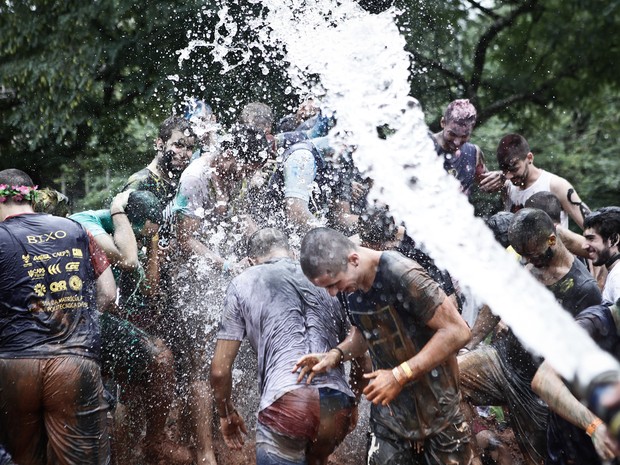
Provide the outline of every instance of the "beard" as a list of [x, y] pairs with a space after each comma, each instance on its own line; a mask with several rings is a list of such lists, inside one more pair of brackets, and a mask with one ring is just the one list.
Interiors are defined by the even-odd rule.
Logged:
[[611, 253], [609, 248], [604, 248], [601, 252], [597, 254], [597, 258], [596, 259], [592, 261], [593, 265], [598, 266], [604, 266], [611, 257]]

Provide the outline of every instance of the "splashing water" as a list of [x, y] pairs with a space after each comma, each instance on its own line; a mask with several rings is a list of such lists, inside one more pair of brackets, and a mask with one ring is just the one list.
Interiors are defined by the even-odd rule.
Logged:
[[[323, 95], [323, 105], [338, 113], [338, 126], [353, 132], [358, 149], [354, 155], [357, 165], [375, 180], [374, 196], [390, 206], [396, 217], [405, 221], [408, 231], [429, 250], [439, 265], [446, 268], [462, 283], [468, 286], [500, 316], [530, 350], [545, 357], [566, 379], [578, 379], [585, 384], [601, 372], [620, 368], [615, 360], [600, 349], [558, 304], [552, 295], [499, 246], [482, 220], [474, 217], [473, 208], [459, 191], [457, 181], [446, 174], [433, 146], [419, 104], [408, 95], [409, 57], [404, 50], [405, 42], [393, 20], [398, 11], [392, 9], [380, 14], [369, 14], [351, 0], [308, 2], [301, 0], [262, 0], [266, 10], [263, 39], [267, 45], [280, 47], [289, 64], [288, 72], [293, 86], [302, 94]], [[385, 141], [377, 137], [376, 126], [387, 124], [396, 132]], [[318, 75], [321, 82], [311, 89], [308, 84], [310, 75]], [[215, 58], [226, 58], [221, 48]], [[233, 46], [229, 36], [226, 44]]]

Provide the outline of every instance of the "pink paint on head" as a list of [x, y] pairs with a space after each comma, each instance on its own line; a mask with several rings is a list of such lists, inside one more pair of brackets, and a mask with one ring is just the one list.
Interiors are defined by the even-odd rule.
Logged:
[[477, 113], [476, 109], [468, 99], [457, 99], [450, 103], [447, 108], [444, 115], [444, 119], [446, 123], [451, 122], [457, 123], [459, 125], [474, 125], [477, 117]]

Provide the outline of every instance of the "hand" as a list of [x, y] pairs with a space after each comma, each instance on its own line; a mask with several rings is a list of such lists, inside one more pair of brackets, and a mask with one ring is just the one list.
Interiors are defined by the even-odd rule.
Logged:
[[602, 460], [607, 461], [612, 459], [620, 454], [620, 445], [608, 434], [607, 426], [603, 423], [596, 428], [591, 437], [595, 450]]
[[230, 266], [229, 271], [232, 276], [235, 276], [239, 274], [251, 266], [250, 262], [248, 257], [244, 257], [243, 259], [235, 263]]
[[367, 187], [360, 183], [352, 180], [351, 184], [352, 192], [351, 191], [353, 201], [358, 202], [363, 199], [363, 198], [367, 191]]
[[479, 188], [483, 191], [492, 193], [498, 191], [504, 186], [505, 180], [501, 171], [489, 171], [481, 174], [482, 179], [479, 184]]
[[380, 404], [386, 406], [399, 395], [402, 390], [402, 386], [398, 383], [391, 370], [378, 370], [364, 375], [364, 378], [373, 380], [364, 390], [364, 394], [369, 401], [376, 405]]
[[220, 419], [220, 425], [224, 440], [229, 449], [236, 450], [240, 450], [244, 443], [243, 435], [247, 434], [247, 430], [244, 422], [236, 410], [235, 410], [226, 417]]
[[295, 372], [301, 369], [297, 382], [299, 383], [307, 376], [306, 384], [310, 384], [315, 375], [317, 374], [326, 372], [335, 367], [340, 363], [340, 355], [336, 350], [325, 353], [315, 353], [306, 355], [300, 358], [291, 371]]
[[114, 197], [112, 201], [110, 206], [110, 210], [112, 213], [120, 211], [124, 211], [128, 201], [129, 196], [133, 190], [131, 189], [119, 193]]

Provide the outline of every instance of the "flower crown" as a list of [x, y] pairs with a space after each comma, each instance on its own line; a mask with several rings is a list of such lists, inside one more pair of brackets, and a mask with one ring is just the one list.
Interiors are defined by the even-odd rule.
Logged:
[[15, 201], [21, 201], [23, 200], [32, 201], [36, 200], [36, 190], [39, 186], [10, 186], [6, 184], [0, 184], [0, 203], [4, 203], [10, 198]]

